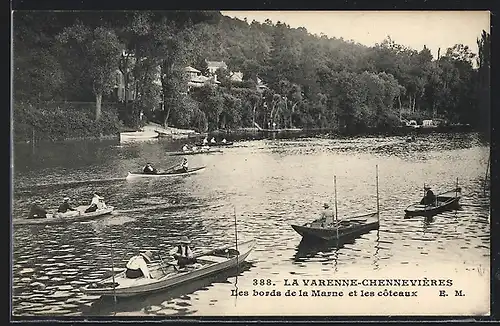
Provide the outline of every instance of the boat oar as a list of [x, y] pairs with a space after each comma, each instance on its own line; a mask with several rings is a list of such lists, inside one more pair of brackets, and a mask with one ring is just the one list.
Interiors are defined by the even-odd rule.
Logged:
[[181, 163], [178, 163], [174, 165], [167, 169], [162, 171], [163, 172], [168, 172], [173, 169], [179, 166]]

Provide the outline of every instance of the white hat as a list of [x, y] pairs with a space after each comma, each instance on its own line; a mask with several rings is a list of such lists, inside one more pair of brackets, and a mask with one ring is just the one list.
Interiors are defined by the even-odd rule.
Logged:
[[69, 197], [65, 197], [64, 196], [63, 201], [68, 201], [71, 199]]
[[145, 253], [140, 253], [141, 256], [145, 258], [148, 262], [152, 262], [153, 258], [153, 256], [152, 252], [148, 250], [149, 251], [143, 252]]
[[104, 199], [104, 198], [100, 196], [96, 193], [94, 193], [94, 197], [97, 197], [99, 199]]

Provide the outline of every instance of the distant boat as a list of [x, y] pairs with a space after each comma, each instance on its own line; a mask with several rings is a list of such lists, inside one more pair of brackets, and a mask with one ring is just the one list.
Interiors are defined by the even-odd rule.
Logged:
[[98, 210], [91, 212], [85, 213], [85, 210], [89, 207], [89, 205], [75, 207], [76, 211], [70, 211], [67, 213], [48, 213], [46, 218], [35, 218], [13, 219], [13, 225], [21, 225], [44, 224], [62, 224], [74, 222], [78, 222], [90, 220], [113, 213], [114, 207], [112, 206], [107, 206], [106, 208]]
[[178, 176], [187, 175], [199, 172], [206, 168], [205, 166], [201, 166], [203, 167], [189, 168], [187, 172], [172, 171], [168, 172], [160, 172], [153, 174], [146, 173], [142, 172], [128, 172], [126, 179], [141, 178], [156, 178], [167, 177]]
[[419, 202], [410, 205], [405, 209], [406, 217], [417, 216], [430, 216], [450, 210], [454, 210], [459, 208], [459, 201], [461, 197], [461, 187], [454, 188], [455, 189], [436, 195], [436, 202], [432, 205], [424, 205]]
[[159, 137], [159, 133], [155, 131], [136, 131], [134, 132], [124, 132], [120, 133], [120, 142], [143, 140], [155, 139]]
[[200, 147], [204, 146], [217, 147], [229, 146], [233, 145], [233, 142], [220, 142], [212, 143], [210, 142], [206, 144], [200, 143], [194, 145]]
[[238, 243], [237, 249], [232, 246], [228, 246], [214, 249], [199, 255], [195, 255], [198, 266], [190, 266], [186, 269], [178, 269], [175, 263], [161, 261], [150, 266], [150, 272], [153, 278], [144, 278], [144, 277], [133, 279], [126, 278], [125, 271], [95, 283], [86, 286], [81, 289], [82, 292], [89, 295], [94, 295], [124, 297], [129, 297], [139, 295], [143, 295], [163, 290], [167, 290], [192, 281], [204, 278], [210, 275], [215, 275], [222, 272], [236, 267], [243, 263], [255, 246], [255, 240]]
[[223, 151], [219, 149], [208, 149], [210, 150], [204, 149], [200, 149], [193, 151], [194, 150], [183, 151], [171, 152], [167, 154], [170, 156], [179, 156], [188, 155], [207, 154], [218, 153], [222, 153]]

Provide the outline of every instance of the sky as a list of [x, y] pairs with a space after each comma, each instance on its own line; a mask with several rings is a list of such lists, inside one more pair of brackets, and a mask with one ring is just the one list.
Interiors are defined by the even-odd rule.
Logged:
[[383, 41], [389, 35], [396, 43], [411, 47], [416, 50], [421, 50], [425, 44], [431, 51], [434, 57], [437, 57], [438, 48], [441, 48], [441, 54], [445, 53], [447, 48], [460, 43], [468, 46], [474, 53], [478, 52], [476, 41], [483, 29], [490, 33], [490, 13], [486, 11], [338, 11], [222, 11], [223, 15], [238, 18], [242, 20], [246, 17], [249, 24], [254, 20], [262, 22], [269, 18], [274, 24], [279, 21], [293, 27], [305, 27], [309, 33], [318, 35], [322, 33], [330, 37], [342, 38], [346, 40], [351, 40], [368, 46], [372, 46]]

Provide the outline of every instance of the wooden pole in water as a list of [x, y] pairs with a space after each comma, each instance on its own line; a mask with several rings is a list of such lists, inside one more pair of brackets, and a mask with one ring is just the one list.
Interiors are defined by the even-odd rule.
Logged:
[[339, 238], [338, 231], [339, 225], [338, 221], [338, 217], [337, 198], [337, 193], [336, 180], [336, 176], [334, 176], [334, 197], [335, 213], [334, 218], [335, 216], [336, 235], [337, 243], [338, 245]]
[[377, 212], [377, 218], [379, 221], [379, 195], [378, 178], [378, 165], [376, 165], [376, 196]]
[[456, 179], [455, 197], [456, 199], [458, 195], [458, 176]]
[[235, 245], [237, 253], [236, 259], [237, 263], [237, 268], [239, 272], [238, 260], [239, 256], [238, 245], [237, 228], [237, 220], [236, 213], [236, 209], [234, 206], [234, 219], [235, 237]]
[[115, 280], [114, 261], [114, 252], [112, 234], [110, 237], [111, 261], [112, 265], [112, 273], [113, 291], [114, 302], [116, 305], [117, 300], [116, 293], [115, 284]]
[[483, 184], [483, 196], [485, 196], [486, 192], [486, 187], [487, 181], [488, 171], [490, 168], [491, 155], [490, 153], [488, 160], [486, 169], [485, 176]]

